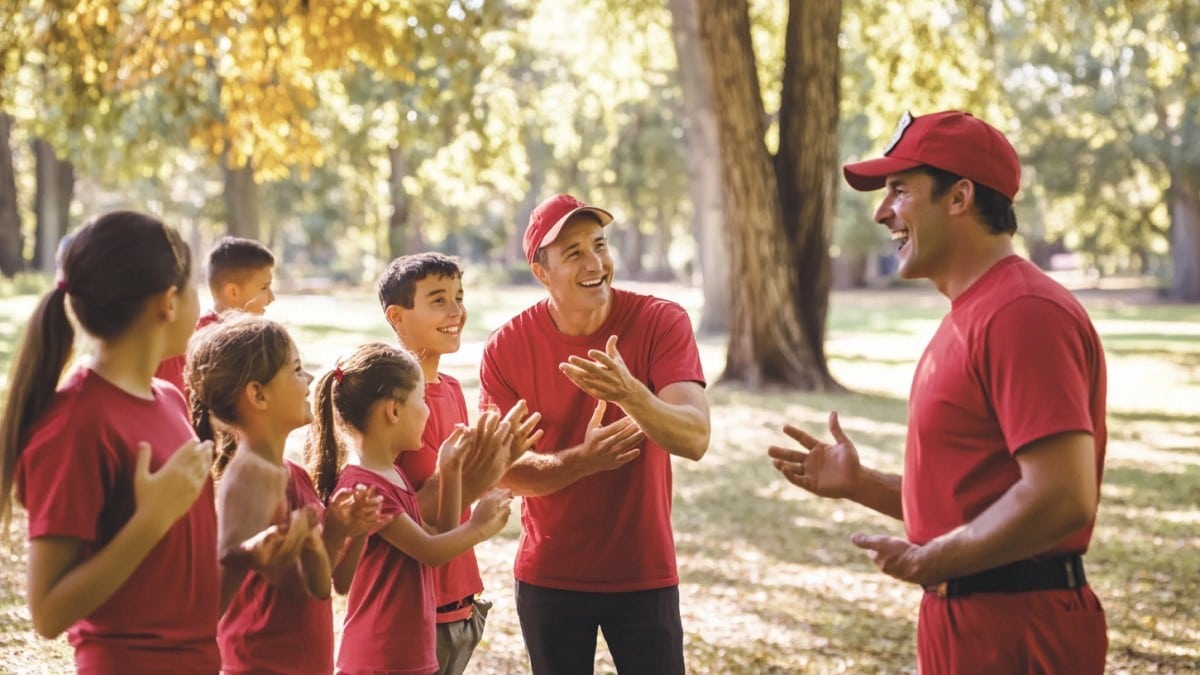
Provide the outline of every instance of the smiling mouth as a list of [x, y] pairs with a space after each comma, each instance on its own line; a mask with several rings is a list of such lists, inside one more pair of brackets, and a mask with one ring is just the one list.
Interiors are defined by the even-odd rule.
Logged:
[[588, 288], [596, 288], [603, 284], [604, 280], [604, 276], [600, 278], [592, 281], [583, 282], [579, 282], [579, 285]]
[[890, 237], [893, 242], [895, 242], [898, 250], [902, 249], [909, 241], [909, 233], [905, 230], [894, 230], [890, 232]]
[[437, 329], [439, 333], [450, 335], [454, 335], [456, 336], [461, 334], [461, 326], [452, 326], [440, 328]]

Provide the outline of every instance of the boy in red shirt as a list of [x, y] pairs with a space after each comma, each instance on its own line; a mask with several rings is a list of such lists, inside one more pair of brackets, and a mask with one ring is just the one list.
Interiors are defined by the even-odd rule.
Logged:
[[[265, 308], [274, 301], [275, 296], [272, 290], [274, 255], [259, 242], [250, 239], [225, 236], [217, 241], [210, 252], [208, 262], [208, 283], [214, 304], [213, 308], [201, 314], [194, 327], [197, 331], [219, 320], [223, 312], [234, 309], [260, 315], [265, 314]], [[188, 393], [184, 381], [185, 355], [181, 353], [162, 360], [154, 376], [169, 381], [187, 397]]]
[[[460, 381], [438, 370], [441, 356], [458, 351], [467, 314], [463, 300], [462, 271], [455, 259], [436, 253], [421, 253], [397, 258], [387, 267], [378, 284], [379, 299], [386, 318], [402, 345], [419, 357], [425, 381], [425, 397], [430, 413], [423, 433], [421, 450], [399, 454], [396, 464], [418, 490], [417, 498], [427, 522], [433, 522], [437, 505], [437, 474], [438, 450], [457, 425], [470, 423]], [[440, 674], [462, 674], [481, 638], [490, 603], [479, 598], [483, 586], [474, 552], [469, 550], [433, 571], [437, 610], [437, 652]], [[463, 472], [463, 523], [471, 516], [470, 503], [499, 480], [514, 454], [511, 448], [492, 457], [467, 458]], [[517, 455], [537, 439], [528, 436], [540, 418], [535, 412], [516, 428], [514, 448]], [[519, 420], [524, 414], [523, 404], [509, 420]]]

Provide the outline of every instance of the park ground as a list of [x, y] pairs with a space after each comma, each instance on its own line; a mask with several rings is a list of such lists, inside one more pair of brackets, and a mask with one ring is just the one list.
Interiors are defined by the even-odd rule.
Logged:
[[[674, 510], [688, 669], [696, 674], [839, 673], [914, 673], [914, 631], [920, 591], [883, 575], [848, 540], [853, 531], [901, 534], [900, 524], [849, 503], [816, 499], [785, 483], [765, 460], [766, 447], [788, 441], [778, 428], [786, 421], [823, 433], [829, 409], [836, 409], [867, 464], [896, 472], [901, 468], [908, 386], [918, 355], [946, 308], [946, 302], [926, 287], [834, 293], [827, 347], [832, 373], [855, 393], [832, 395], [711, 387], [713, 430], [711, 449], [700, 463], [677, 460]], [[1200, 617], [1194, 608], [1200, 583], [1200, 307], [1163, 304], [1145, 290], [1092, 290], [1079, 292], [1103, 337], [1109, 364], [1109, 446], [1097, 526], [1087, 561], [1088, 577], [1108, 612], [1110, 673], [1183, 673], [1200, 671]], [[284, 295], [267, 312], [292, 330], [311, 370], [318, 374], [360, 342], [392, 339], [370, 291], [323, 296]], [[19, 513], [0, 544], [0, 672], [61, 672], [71, 669], [71, 651], [64, 638], [45, 642], [32, 632], [24, 599], [24, 523]], [[511, 568], [520, 526], [515, 514], [503, 533], [476, 549], [494, 609], [470, 672], [486, 675], [528, 672], [513, 604]], [[462, 380], [470, 406], [478, 394], [477, 362], [487, 333], [538, 296], [538, 288], [472, 285], [468, 279], [467, 300], [471, 315], [461, 351], [444, 359], [444, 369]], [[0, 299], [0, 368], [7, 372], [20, 326], [36, 299], [19, 295]], [[679, 286], [637, 286], [679, 301], [697, 317], [701, 300], [698, 290]], [[700, 339], [706, 374], [715, 381], [724, 360], [724, 339]], [[597, 657], [597, 673], [613, 672], [602, 642]]]

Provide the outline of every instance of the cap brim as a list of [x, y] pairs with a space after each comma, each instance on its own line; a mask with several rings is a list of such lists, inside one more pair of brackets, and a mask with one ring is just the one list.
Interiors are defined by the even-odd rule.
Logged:
[[922, 162], [892, 157], [881, 157], [875, 159], [843, 165], [843, 173], [846, 181], [854, 189], [860, 191], [872, 191], [880, 189], [886, 185], [886, 176], [919, 167]]
[[570, 211], [559, 219], [542, 238], [535, 251], [554, 242], [567, 222], [575, 215], [581, 213], [589, 213], [597, 217], [602, 227], [605, 227], [612, 222], [614, 218], [612, 214], [605, 210], [597, 207], [589, 206], [581, 206]]

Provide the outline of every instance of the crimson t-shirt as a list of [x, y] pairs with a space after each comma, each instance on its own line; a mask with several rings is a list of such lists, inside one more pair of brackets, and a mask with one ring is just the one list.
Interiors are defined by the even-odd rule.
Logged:
[[[1060, 433], [1078, 431], [1090, 433], [1095, 441], [1097, 490], [1102, 472], [1106, 446], [1106, 368], [1101, 342], [1086, 312], [1073, 295], [1026, 260], [1014, 255], [997, 263], [956, 299], [918, 363], [910, 394], [909, 419], [902, 490], [904, 519], [909, 540], [920, 545], [974, 519], [1019, 481], [1020, 471], [1014, 455], [1029, 443]], [[1086, 552], [1095, 520], [1043, 555]]]
[[[668, 452], [647, 439], [638, 458], [617, 469], [592, 474], [552, 494], [522, 498], [522, 531], [514, 574], [522, 582], [556, 589], [595, 592], [625, 592], [669, 587], [679, 584], [671, 523], [672, 471]], [[557, 368], [573, 354], [587, 358], [589, 349], [603, 350], [610, 335], [618, 335], [618, 349], [633, 376], [655, 393], [675, 382], [705, 382], [689, 316], [677, 303], [613, 288], [611, 312], [601, 327], [589, 336], [571, 336], [560, 333], [550, 317], [547, 299], [531, 307], [491, 334], [484, 351], [480, 375], [481, 407], [493, 402], [504, 412], [524, 398], [532, 411], [541, 411], [544, 434], [534, 452], [553, 453], [581, 444], [596, 403]], [[609, 424], [626, 415], [616, 404], [607, 406], [602, 424]]]
[[[331, 600], [303, 597], [275, 588], [259, 573], [251, 571], [246, 576], [220, 621], [218, 634], [223, 673], [249, 673], [272, 672], [319, 675], [327, 675], [333, 671], [333, 613]], [[305, 469], [290, 461], [284, 461], [290, 476], [286, 491], [289, 512], [311, 504], [317, 507], [319, 515], [323, 517], [324, 508]]]
[[[16, 468], [18, 498], [28, 512], [29, 538], [64, 537], [83, 541], [83, 561], [92, 557], [113, 539], [135, 512], [133, 481], [139, 442], [148, 442], [152, 449], [150, 471], [155, 472], [185, 442], [195, 438], [180, 392], [163, 382], [152, 382], [153, 400], [137, 397], [108, 382], [88, 367], [72, 370], [33, 429]], [[67, 629], [79, 672], [102, 673], [153, 672], [216, 672], [221, 665], [215, 635], [219, 613], [219, 574], [216, 545], [217, 528], [212, 481], [208, 479], [190, 510], [173, 524], [126, 581], [99, 608]]]
[[[468, 414], [461, 385], [457, 379], [439, 372], [437, 382], [426, 382], [425, 396], [430, 412], [422, 438], [422, 447], [416, 451], [403, 452], [397, 457], [396, 466], [403, 471], [416, 490], [420, 489], [437, 468], [437, 457], [441, 445], [459, 423], [468, 424]], [[483, 586], [475, 554], [473, 547], [444, 565], [433, 568], [436, 606], [447, 605], [483, 591]], [[448, 623], [470, 617], [471, 608], [437, 614], [438, 623]], [[469, 520], [471, 509], [464, 507], [460, 523]]]
[[[437, 671], [435, 609], [431, 569], [396, 548], [381, 536], [373, 533], [368, 539], [350, 588], [337, 662], [338, 672], [353, 673], [429, 674]], [[383, 499], [382, 510], [385, 515], [406, 514], [418, 523], [423, 523], [413, 489], [401, 487], [376, 473], [354, 465], [347, 465], [339, 478], [337, 488], [353, 488], [357, 485], [375, 486]]]
[[[184, 373], [186, 362], [186, 354], [179, 354], [163, 359], [160, 363], [155, 373], [155, 377], [168, 381], [176, 387], [184, 396], [186, 403], [188, 398], [188, 392], [184, 380]], [[199, 316], [194, 328], [197, 331], [207, 326], [220, 321], [220, 315], [214, 310], [208, 310]]]

